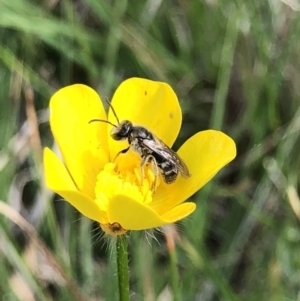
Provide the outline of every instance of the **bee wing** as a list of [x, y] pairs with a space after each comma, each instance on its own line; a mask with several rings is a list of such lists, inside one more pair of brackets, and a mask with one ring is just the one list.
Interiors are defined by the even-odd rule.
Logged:
[[142, 143], [148, 148], [161, 157], [170, 162], [177, 167], [182, 176], [186, 178], [191, 176], [188, 169], [186, 165], [183, 161], [178, 155], [178, 154], [168, 147], [163, 141], [158, 138], [154, 136], [154, 139], [143, 139]]

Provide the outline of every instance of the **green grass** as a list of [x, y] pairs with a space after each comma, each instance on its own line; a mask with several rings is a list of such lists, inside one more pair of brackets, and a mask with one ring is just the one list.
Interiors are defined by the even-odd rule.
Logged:
[[[203, 1], [99, 1], [95, 0], [65, 1], [3, 0], [0, 6], [0, 200], [20, 212], [29, 225], [22, 227], [22, 220], [0, 208], [0, 300], [53, 300], [116, 300], [116, 263], [96, 224], [84, 218], [60, 198], [46, 191], [43, 183], [41, 155], [42, 147], [51, 146], [53, 142], [47, 119], [47, 109], [50, 96], [62, 86], [77, 82], [86, 83], [98, 90], [101, 96], [110, 98], [114, 90], [124, 79], [134, 76], [169, 82], [178, 96], [184, 113], [182, 129], [175, 148], [196, 132], [209, 128], [220, 129], [237, 141], [238, 157], [191, 199], [197, 203], [197, 211], [179, 225], [181, 240], [177, 247], [180, 288], [178, 294], [184, 296], [182, 300], [246, 300], [299, 301], [300, 256], [299, 207], [298, 191], [300, 164], [300, 112], [299, 108], [300, 86], [300, 42], [299, 38], [300, 20], [299, 12], [280, 1]], [[132, 233], [130, 240], [130, 259], [132, 300], [173, 300], [161, 297], [171, 286], [171, 265], [164, 237], [156, 232], [158, 243], [152, 238], [148, 244], [144, 233]], [[29, 104], [25, 91], [27, 86], [34, 90], [34, 104], [39, 123], [37, 131], [31, 130], [26, 115]]]

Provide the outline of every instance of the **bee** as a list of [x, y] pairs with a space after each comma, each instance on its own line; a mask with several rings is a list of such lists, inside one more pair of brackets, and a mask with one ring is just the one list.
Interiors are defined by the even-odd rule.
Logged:
[[144, 173], [144, 169], [147, 164], [151, 163], [154, 174], [154, 181], [152, 184], [152, 189], [154, 192], [156, 188], [157, 178], [160, 172], [165, 183], [170, 184], [174, 182], [177, 179], [179, 172], [183, 178], [189, 178], [191, 175], [186, 165], [180, 157], [160, 139], [154, 135], [151, 131], [142, 126], [135, 126], [130, 120], [125, 120], [120, 122], [115, 111], [110, 102], [106, 100], [112, 111], [118, 123], [117, 125], [107, 120], [95, 119], [90, 120], [89, 123], [96, 122], [104, 122], [113, 126], [110, 133], [112, 138], [117, 141], [128, 139], [129, 146], [126, 148], [118, 152], [115, 159], [121, 154], [125, 154], [130, 148], [141, 156], [141, 162], [140, 166], [142, 183], [145, 176]]

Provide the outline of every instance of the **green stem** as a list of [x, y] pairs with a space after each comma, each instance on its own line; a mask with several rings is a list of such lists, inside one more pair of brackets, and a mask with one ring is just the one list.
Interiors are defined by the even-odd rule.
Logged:
[[171, 250], [169, 250], [170, 260], [171, 279], [171, 283], [173, 294], [173, 299], [174, 301], [178, 301], [181, 300], [180, 285], [179, 281], [178, 268], [178, 262], [177, 258], [176, 249], [174, 248]]
[[125, 235], [121, 235], [117, 237], [117, 244], [116, 248], [117, 262], [118, 273], [119, 295], [119, 300], [122, 301], [130, 301], [129, 296], [129, 280], [128, 259], [128, 243], [127, 236]]

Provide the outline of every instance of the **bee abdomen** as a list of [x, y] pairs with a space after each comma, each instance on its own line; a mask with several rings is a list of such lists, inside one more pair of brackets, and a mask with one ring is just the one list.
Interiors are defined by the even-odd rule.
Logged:
[[162, 175], [166, 184], [172, 184], [176, 179], [178, 175], [177, 173], [173, 172], [171, 173], [173, 174], [168, 174], [168, 175], [163, 172], [162, 171]]
[[176, 179], [178, 175], [178, 170], [175, 168], [174, 170], [174, 166], [173, 166], [167, 162], [163, 162], [159, 164], [158, 164], [161, 170], [161, 173], [163, 177], [165, 182], [168, 184], [169, 184], [173, 183]]

